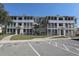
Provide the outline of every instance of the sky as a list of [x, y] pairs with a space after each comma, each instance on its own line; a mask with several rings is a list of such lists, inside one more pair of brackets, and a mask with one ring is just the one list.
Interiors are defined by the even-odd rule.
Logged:
[[9, 12], [9, 15], [19, 15], [17, 16], [22, 15], [38, 16], [54, 16], [58, 15], [63, 16], [76, 16], [77, 20], [77, 25], [79, 28], [79, 3], [5, 3], [4, 5], [5, 9]]

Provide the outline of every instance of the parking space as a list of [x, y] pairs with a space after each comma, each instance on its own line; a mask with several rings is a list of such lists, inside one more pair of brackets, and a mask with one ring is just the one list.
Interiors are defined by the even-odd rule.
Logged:
[[76, 41], [68, 40], [70, 41], [66, 40], [47, 40], [45, 41], [32, 41], [22, 42], [10, 43], [0, 44], [0, 57], [1, 55], [4, 56], [78, 56], [79, 55], [79, 51], [78, 47], [74, 47], [74, 45], [78, 45], [78, 41], [76, 44]]
[[65, 50], [59, 48], [52, 45], [48, 44], [48, 42], [38, 42], [40, 43], [31, 42], [32, 46], [38, 51], [41, 56], [67, 56], [65, 55], [69, 56], [70, 54], [70, 56], [75, 55], [77, 54], [74, 54]]
[[49, 41], [49, 44], [57, 47], [61, 49], [65, 50], [74, 54], [79, 55], [79, 42], [78, 41], [70, 40], [52, 40], [54, 41]]
[[27, 43], [23, 43], [17, 44], [19, 43], [15, 44], [9, 44], [3, 45], [0, 49], [0, 55], [11, 56], [27, 56], [25, 55], [30, 56], [38, 56], [36, 54], [30, 47]]

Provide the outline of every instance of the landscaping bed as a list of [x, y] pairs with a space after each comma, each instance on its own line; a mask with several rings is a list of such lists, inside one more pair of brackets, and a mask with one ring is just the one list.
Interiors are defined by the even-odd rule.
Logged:
[[68, 38], [65, 36], [53, 36], [53, 38]]
[[12, 37], [11, 40], [28, 40], [36, 38], [43, 38], [48, 36], [44, 36], [32, 35], [16, 35]]
[[1, 40], [5, 37], [9, 35], [7, 34], [0, 34], [0, 40]]

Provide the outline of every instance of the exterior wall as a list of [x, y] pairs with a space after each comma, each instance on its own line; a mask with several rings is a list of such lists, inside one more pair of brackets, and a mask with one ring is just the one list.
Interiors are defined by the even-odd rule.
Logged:
[[[47, 32], [48, 35], [59, 35], [70, 36], [74, 36], [75, 32], [74, 34], [74, 29], [76, 28], [75, 23], [75, 18], [73, 16], [73, 19], [69, 20], [65, 20], [65, 19], [62, 15], [63, 20], [59, 20], [59, 15], [56, 20], [52, 19], [54, 20], [51, 19], [48, 21]], [[59, 24], [64, 24], [61, 26], [59, 26]], [[52, 25], [55, 24], [56, 23], [56, 25]], [[62, 34], [62, 32], [63, 32], [63, 33]]]
[[16, 20], [13, 19], [11, 24], [10, 22], [7, 26], [7, 33], [10, 34], [32, 34], [33, 31], [32, 31], [34, 20], [35, 19], [29, 19], [23, 20], [25, 19], [19, 20], [18, 18], [18, 16]]
[[2, 33], [2, 27], [0, 27], [0, 33]]
[[79, 36], [79, 28], [77, 28], [76, 31], [76, 36]]
[[[46, 19], [48, 19], [47, 30], [47, 35], [59, 35], [70, 36], [74, 36], [74, 32], [75, 34], [74, 30], [76, 27], [75, 19], [77, 19], [75, 17], [71, 16], [46, 16]], [[14, 18], [11, 24], [10, 22], [7, 26], [7, 30], [6, 28], [7, 32], [5, 33], [12, 34], [33, 34], [33, 23], [37, 22], [35, 20], [39, 19], [40, 21], [40, 19], [41, 18], [41, 21], [42, 19], [42, 17], [40, 17], [40, 18], [36, 18], [34, 17], [33, 19], [33, 17], [30, 19], [24, 19], [24, 16], [16, 16], [16, 21]], [[71, 17], [74, 18], [70, 20], [66, 20], [65, 17]], [[51, 17], [56, 17], [56, 19], [51, 19]], [[23, 17], [21, 18], [19, 20], [19, 17]], [[50, 19], [47, 18], [50, 17]], [[45, 18], [44, 16], [43, 18]], [[29, 15], [29, 17], [30, 17], [30, 16]], [[61, 20], [61, 18], [62, 18], [62, 19]], [[59, 19], [60, 19], [60, 20], [59, 21]], [[60, 27], [60, 25], [61, 25], [61, 26]]]

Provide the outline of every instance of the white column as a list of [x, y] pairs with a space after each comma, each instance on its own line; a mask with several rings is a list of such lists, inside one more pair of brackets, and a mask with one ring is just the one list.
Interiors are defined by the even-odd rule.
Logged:
[[57, 23], [57, 34], [60, 35], [59, 28], [59, 23]]
[[23, 31], [23, 22], [22, 25], [20, 29], [20, 34], [24, 34]]
[[7, 33], [9, 34], [9, 29]]
[[61, 29], [59, 29], [59, 34], [61, 37]]
[[51, 30], [51, 36], [52, 34], [52, 28]]
[[64, 36], [66, 36], [66, 34], [65, 31], [66, 33], [65, 29], [66, 27], [64, 21], [65, 23], [65, 18], [63, 16], [63, 26]]
[[24, 23], [22, 23], [22, 34], [24, 34], [23, 30], [24, 28]]
[[7, 31], [7, 27], [6, 30], [6, 35], [8, 32]]
[[65, 22], [63, 25], [64, 30], [63, 28], [64, 33], [64, 37], [66, 35], [65, 30]]
[[[60, 35], [59, 24], [58, 22], [57, 25], [57, 34]], [[57, 23], [59, 20], [58, 21], [59, 17], [57, 17], [57, 18]]]
[[51, 36], [52, 34], [52, 22], [51, 24]]
[[26, 30], [26, 35], [27, 33], [27, 28]]
[[[15, 30], [17, 36], [17, 27]], [[16, 28], [18, 25], [18, 23], [16, 23]]]
[[15, 29], [16, 33], [17, 36], [17, 29]]
[[71, 37], [72, 35], [72, 28], [71, 30]]
[[65, 30], [64, 28], [64, 37], [66, 35]]
[[13, 27], [12, 30], [11, 34], [13, 34]]
[[47, 25], [47, 36], [48, 34], [48, 23]]

